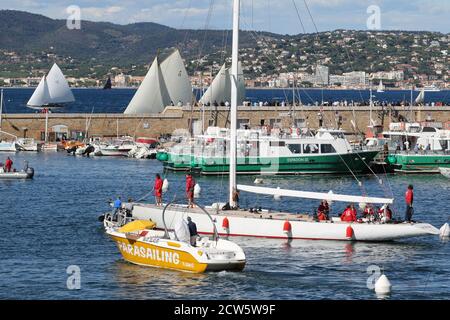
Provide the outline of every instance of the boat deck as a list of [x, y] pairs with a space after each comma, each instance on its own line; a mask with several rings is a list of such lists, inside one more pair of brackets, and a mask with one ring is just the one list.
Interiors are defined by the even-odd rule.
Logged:
[[[301, 221], [305, 221], [314, 222], [313, 217], [306, 213], [295, 214], [287, 212], [274, 212], [266, 210], [263, 210], [255, 212], [250, 212], [246, 209], [228, 210], [217, 210], [211, 207], [205, 207], [206, 211], [210, 214], [226, 216], [232, 216], [246, 218], [254, 218], [269, 219], [280, 220]], [[185, 211], [186, 212], [201, 214], [203, 212], [199, 207], [189, 208], [185, 205], [173, 204], [171, 208]], [[135, 205], [156, 209], [162, 208], [152, 204], [144, 204], [140, 203]], [[327, 221], [320, 221], [324, 223], [339, 222], [341, 221], [334, 221], [331, 220]]]

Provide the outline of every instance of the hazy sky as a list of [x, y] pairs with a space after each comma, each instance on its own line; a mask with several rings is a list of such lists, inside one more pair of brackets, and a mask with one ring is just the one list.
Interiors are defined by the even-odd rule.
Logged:
[[[366, 10], [371, 4], [380, 6], [381, 30], [414, 30], [439, 31], [445, 33], [450, 33], [450, 0], [242, 0], [242, 28], [249, 29], [263, 30], [272, 32], [293, 34], [304, 32], [295, 9], [294, 2], [297, 7], [306, 32], [315, 32], [314, 25], [306, 9], [305, 1], [309, 7], [313, 19], [319, 31], [339, 29], [353, 29], [364, 30], [368, 28], [366, 22], [370, 15]], [[107, 21], [122, 24], [137, 22], [155, 22], [177, 28], [227, 28], [231, 28], [231, 8], [232, 0], [101, 0], [94, 1], [79, 0], [0, 0], [0, 9], [14, 9], [43, 14], [52, 18], [67, 18], [66, 8], [70, 5], [78, 5], [81, 9], [81, 20]]]

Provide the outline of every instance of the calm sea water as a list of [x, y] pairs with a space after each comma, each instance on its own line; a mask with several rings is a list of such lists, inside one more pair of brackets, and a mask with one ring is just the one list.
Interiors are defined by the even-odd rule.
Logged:
[[[76, 101], [63, 108], [60, 112], [73, 113], [123, 113], [135, 92], [135, 89], [115, 89], [111, 90], [91, 89], [73, 89], [73, 91]], [[320, 90], [302, 89], [297, 92], [296, 102], [299, 96], [304, 105], [313, 105], [317, 102], [326, 101], [348, 101], [363, 102], [369, 100], [369, 91], [365, 90]], [[27, 102], [35, 89], [20, 89], [6, 88], [4, 91], [5, 98], [4, 113], [33, 113], [37, 111], [26, 107]], [[252, 89], [246, 90], [246, 99], [252, 102], [267, 101], [292, 101], [292, 89], [274, 89], [270, 90]], [[375, 97], [374, 100], [383, 101], [394, 103], [401, 101], [410, 101], [410, 91], [404, 91], [395, 90], [382, 93], [374, 93]], [[450, 91], [441, 91], [439, 92], [426, 92], [425, 97], [425, 103], [439, 102], [450, 103]], [[420, 92], [413, 91], [413, 99], [415, 99]], [[196, 96], [200, 96], [199, 91]]]
[[[245, 250], [248, 260], [246, 268], [240, 273], [225, 272], [201, 274], [192, 274], [135, 266], [124, 261], [115, 245], [105, 234], [97, 218], [102, 212], [109, 210], [108, 199], [115, 196], [138, 198], [151, 190], [154, 174], [163, 170], [157, 160], [147, 160], [73, 157], [64, 153], [46, 154], [29, 154], [21, 153], [12, 156], [18, 167], [26, 158], [37, 173], [32, 181], [0, 181], [0, 210], [2, 221], [0, 244], [0, 299], [378, 299], [373, 291], [367, 288], [367, 268], [372, 265], [383, 267], [393, 286], [392, 299], [450, 299], [449, 244], [434, 236], [386, 243], [351, 243], [327, 241], [294, 241], [234, 238]], [[438, 227], [448, 220], [450, 203], [450, 180], [437, 175], [379, 177], [385, 181], [381, 186], [375, 177], [360, 177], [366, 191], [372, 195], [382, 196], [393, 194], [397, 200], [394, 206], [396, 214], [403, 216], [403, 194], [407, 184], [412, 183], [415, 188], [415, 218], [429, 222]], [[306, 177], [265, 177], [265, 184], [302, 190], [345, 192], [360, 195], [361, 189], [352, 177]], [[293, 211], [308, 211], [318, 203], [300, 199], [284, 199], [278, 202], [269, 197], [241, 194], [242, 204], [248, 206], [262, 205], [275, 209], [289, 209]], [[202, 188], [202, 194], [199, 202], [203, 204], [226, 200], [227, 178], [215, 177], [196, 177]], [[66, 271], [69, 265], [78, 265], [81, 271], [81, 290], [68, 290], [66, 284], [68, 275]], [[183, 193], [184, 176], [179, 174], [167, 174], [170, 185], [168, 197]], [[239, 182], [252, 183], [254, 177], [239, 177]], [[341, 204], [332, 206], [334, 215], [341, 209]], [[0, 154], [2, 163], [7, 154]]]

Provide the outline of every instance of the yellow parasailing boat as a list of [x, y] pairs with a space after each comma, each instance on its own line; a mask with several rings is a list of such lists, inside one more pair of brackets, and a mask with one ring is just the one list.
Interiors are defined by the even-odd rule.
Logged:
[[[245, 267], [246, 259], [245, 254], [239, 246], [233, 242], [219, 238], [214, 224], [214, 238], [203, 237], [196, 241], [195, 245], [191, 245], [189, 231], [186, 221], [182, 218], [173, 230], [155, 230], [156, 224], [150, 220], [136, 220], [123, 224], [124, 218], [114, 222], [111, 218], [104, 220], [105, 231], [116, 243], [120, 252], [125, 260], [135, 264], [196, 273], [201, 273], [207, 271], [241, 271]], [[163, 222], [164, 220], [164, 212], [168, 205], [163, 209]]]

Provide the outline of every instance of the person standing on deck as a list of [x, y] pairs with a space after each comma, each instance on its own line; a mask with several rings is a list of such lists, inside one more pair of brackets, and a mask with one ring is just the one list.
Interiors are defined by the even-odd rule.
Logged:
[[162, 193], [163, 181], [158, 173], [157, 175], [156, 173], [156, 178], [154, 184], [154, 193], [156, 201], [156, 206], [162, 206]]
[[187, 217], [188, 225], [190, 236], [190, 243], [192, 246], [196, 246], [196, 242], [198, 234], [196, 224], [192, 221], [191, 217]]
[[191, 174], [187, 174], [186, 177], [186, 194], [188, 201], [188, 208], [193, 208], [194, 189], [195, 185], [195, 181], [192, 176]]
[[410, 222], [411, 222], [412, 217], [413, 213], [413, 196], [414, 198], [413, 190], [413, 186], [411, 185], [409, 185], [407, 190], [405, 194], [406, 210], [405, 217], [405, 221]]
[[112, 219], [114, 220], [118, 212], [122, 205], [121, 199], [120, 197], [116, 197], [118, 198], [114, 201], [113, 206], [113, 212]]
[[5, 172], [11, 172], [12, 164], [13, 166], [13, 162], [8, 156], [5, 162]]

